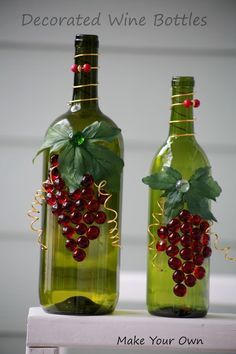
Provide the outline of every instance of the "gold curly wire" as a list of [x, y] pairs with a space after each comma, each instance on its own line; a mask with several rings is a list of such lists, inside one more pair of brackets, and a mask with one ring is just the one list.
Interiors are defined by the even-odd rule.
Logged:
[[40, 245], [42, 250], [47, 250], [47, 246], [42, 243], [41, 239], [43, 231], [41, 228], [35, 226], [39, 219], [40, 209], [39, 211], [38, 207], [41, 207], [45, 198], [43, 194], [43, 189], [39, 190], [38, 189], [35, 193], [33, 201], [31, 205], [32, 205], [31, 209], [27, 212], [27, 215], [32, 219], [33, 219], [30, 225], [32, 231], [36, 232], [38, 235], [38, 242]]
[[[148, 246], [148, 250], [150, 251], [154, 251], [157, 249], [153, 246], [156, 244], [157, 240], [155, 235], [151, 230], [151, 228], [156, 226], [156, 227], [160, 226], [160, 222], [158, 218], [159, 216], [163, 216], [164, 211], [163, 208], [159, 202], [157, 200], [157, 205], [161, 212], [158, 212], [160, 213], [154, 212], [152, 213], [152, 217], [155, 221], [155, 223], [150, 224], [148, 227], [148, 234], [149, 234], [151, 238], [151, 242], [149, 242]], [[159, 253], [155, 252], [155, 254], [152, 259], [152, 265], [158, 268], [159, 268], [156, 263], [155, 261], [156, 259], [159, 255]], [[162, 270], [161, 268], [160, 270]]]
[[101, 190], [106, 186], [107, 182], [104, 180], [97, 185], [95, 182], [95, 186], [97, 187], [99, 195], [107, 196], [107, 197], [104, 203], [104, 209], [108, 211], [110, 211], [114, 213], [114, 215], [113, 219], [108, 220], [107, 224], [114, 224], [114, 226], [109, 230], [110, 238], [112, 242], [112, 246], [117, 247], [121, 247], [120, 244], [120, 240], [118, 226], [117, 217], [118, 219], [118, 212], [115, 210], [107, 206], [107, 204], [112, 197], [112, 194], [104, 192]]
[[212, 235], [215, 237], [214, 241], [214, 245], [215, 249], [221, 252], [223, 252], [225, 260], [230, 261], [236, 261], [236, 257], [233, 257], [229, 255], [231, 250], [231, 248], [230, 246], [222, 247], [220, 245], [220, 236], [217, 234], [216, 233], [212, 233]]

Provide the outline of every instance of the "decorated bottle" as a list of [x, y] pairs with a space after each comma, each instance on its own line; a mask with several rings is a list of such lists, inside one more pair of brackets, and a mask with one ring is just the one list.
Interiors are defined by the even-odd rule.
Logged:
[[150, 186], [149, 199], [149, 207], [147, 285], [147, 303], [148, 311], [154, 315], [173, 317], [203, 317], [207, 314], [209, 302], [209, 260], [212, 252], [210, 242], [210, 227], [215, 219], [210, 210], [210, 201], [215, 200], [221, 191], [220, 186], [212, 179], [210, 165], [206, 155], [195, 139], [193, 110], [199, 107], [200, 101], [194, 98], [194, 77], [172, 77], [172, 98], [169, 134], [167, 140], [154, 157], [151, 167], [151, 175], [143, 178], [143, 182]]
[[123, 142], [120, 130], [110, 118], [103, 114], [99, 108], [97, 92], [98, 54], [98, 37], [94, 35], [77, 35], [75, 39], [75, 63], [70, 67], [74, 75], [73, 97], [69, 104], [69, 110], [54, 121], [48, 129], [42, 146], [37, 154], [44, 152], [44, 166], [42, 190], [43, 203], [40, 266], [39, 288], [40, 302], [44, 310], [51, 313], [83, 315], [100, 315], [110, 313], [114, 310], [118, 299], [119, 269], [120, 226], [121, 216], [121, 200], [123, 157]]

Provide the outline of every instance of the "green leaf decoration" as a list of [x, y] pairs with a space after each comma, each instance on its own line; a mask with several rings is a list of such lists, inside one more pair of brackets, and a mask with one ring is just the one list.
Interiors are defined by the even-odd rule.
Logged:
[[148, 184], [151, 189], [155, 189], [166, 190], [166, 191], [171, 190], [175, 187], [178, 180], [181, 179], [181, 174], [176, 170], [170, 167], [164, 167], [162, 171], [154, 174], [150, 176], [145, 177], [142, 179], [143, 183]]
[[119, 128], [111, 126], [111, 125], [104, 121], [99, 122], [97, 121], [86, 127], [82, 132], [82, 133], [86, 140], [91, 139], [95, 142], [96, 141], [107, 141], [109, 142], [113, 140], [119, 135], [121, 131]]
[[121, 131], [119, 128], [111, 126], [109, 123], [102, 121], [101, 123], [97, 121], [86, 127], [82, 132], [73, 132], [72, 128], [68, 122], [59, 123], [49, 128], [43, 142], [34, 159], [41, 153], [47, 149], [50, 153], [59, 153], [59, 170], [63, 179], [71, 192], [78, 188], [82, 178], [85, 173], [91, 173], [97, 183], [104, 179], [107, 181], [107, 188], [111, 191], [115, 191], [119, 189], [120, 177], [124, 164], [123, 160], [108, 148], [102, 145], [103, 142], [110, 142], [117, 138]]
[[153, 189], [158, 189], [164, 191], [160, 196], [166, 198], [164, 206], [164, 222], [168, 222], [171, 218], [176, 217], [181, 209], [183, 209], [185, 204], [191, 213], [200, 215], [203, 219], [217, 221], [216, 219], [210, 210], [210, 199], [215, 201], [222, 191], [218, 183], [214, 180], [210, 174], [210, 167], [206, 167], [197, 169], [188, 181], [189, 185], [189, 189], [185, 192], [179, 190], [177, 186], [177, 182], [183, 179], [180, 173], [176, 170], [170, 167], [164, 167], [162, 171], [143, 178], [143, 182]]

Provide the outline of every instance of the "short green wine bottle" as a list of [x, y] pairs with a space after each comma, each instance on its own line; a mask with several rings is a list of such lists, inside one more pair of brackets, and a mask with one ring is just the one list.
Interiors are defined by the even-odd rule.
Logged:
[[210, 240], [210, 229], [211, 221], [215, 219], [210, 210], [210, 199], [215, 199], [220, 193], [220, 186], [211, 178], [209, 162], [204, 152], [195, 139], [193, 109], [200, 105], [200, 101], [193, 97], [194, 77], [173, 77], [172, 82], [172, 99], [169, 135], [167, 140], [154, 157], [151, 167], [151, 175], [144, 178], [143, 182], [150, 186], [149, 205], [149, 242], [147, 280], [147, 303], [148, 311], [154, 315], [173, 317], [203, 317], [207, 314], [209, 302], [209, 262], [211, 253]]
[[123, 142], [120, 130], [112, 120], [102, 113], [99, 108], [97, 91], [98, 55], [98, 37], [94, 35], [77, 35], [75, 39], [75, 62], [70, 69], [74, 74], [73, 95], [69, 110], [53, 122], [47, 132], [42, 146], [38, 153], [44, 152], [43, 192], [45, 200], [43, 211], [40, 266], [39, 289], [40, 303], [44, 310], [50, 313], [77, 315], [100, 315], [111, 313], [115, 308], [118, 299], [119, 287], [119, 250], [121, 234], [121, 214], [123, 151]]

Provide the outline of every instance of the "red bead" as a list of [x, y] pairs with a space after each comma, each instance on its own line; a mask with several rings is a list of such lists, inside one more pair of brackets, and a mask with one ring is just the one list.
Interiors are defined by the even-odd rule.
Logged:
[[65, 226], [67, 226], [69, 224], [70, 220], [70, 219], [67, 215], [63, 214], [62, 214], [58, 216], [58, 224]]
[[46, 200], [47, 204], [49, 204], [50, 206], [54, 206], [52, 205], [56, 204], [56, 197], [51, 193], [47, 193], [46, 196]]
[[166, 250], [167, 245], [167, 241], [165, 240], [161, 240], [157, 242], [156, 245], [156, 249], [158, 252], [162, 252]]
[[99, 201], [98, 201], [94, 199], [94, 200], [89, 201], [87, 205], [87, 209], [92, 212], [94, 212], [98, 211], [98, 210], [100, 206], [100, 205]]
[[76, 189], [73, 193], [70, 194], [70, 198], [75, 201], [79, 200], [81, 195], [81, 190], [80, 189]]
[[183, 260], [191, 260], [193, 255], [192, 249], [190, 248], [184, 248], [180, 251], [180, 255]]
[[84, 199], [80, 199], [76, 201], [75, 206], [76, 204], [76, 209], [81, 210], [79, 211], [83, 211], [85, 209], [86, 205], [86, 201]]
[[61, 205], [60, 205], [57, 203], [55, 203], [51, 208], [51, 210], [54, 215], [58, 215], [62, 213], [62, 210]]
[[194, 241], [192, 244], [192, 250], [194, 254], [198, 254], [200, 253], [202, 249], [202, 245], [201, 242], [197, 241]]
[[184, 273], [180, 270], [176, 270], [173, 274], [172, 279], [173, 277], [174, 282], [179, 283], [181, 283], [185, 278], [185, 277]]
[[195, 240], [200, 240], [201, 238], [202, 231], [198, 228], [193, 228], [192, 233], [192, 239]]
[[79, 262], [83, 261], [85, 259], [86, 255], [85, 251], [81, 249], [76, 249], [78, 250], [74, 251], [73, 256], [74, 259]]
[[78, 71], [78, 65], [76, 64], [72, 64], [70, 70], [75, 73]]
[[190, 219], [191, 215], [189, 211], [184, 209], [179, 213], [179, 216], [180, 220], [184, 221], [185, 222], [186, 222]]
[[192, 230], [192, 227], [190, 223], [186, 222], [182, 224], [180, 228], [183, 233], [186, 234], [191, 234]]
[[79, 224], [82, 218], [82, 214], [78, 211], [73, 211], [75, 212], [71, 213], [70, 218], [71, 218], [71, 222], [74, 224]]
[[193, 274], [189, 274], [187, 275], [186, 275], [185, 279], [185, 283], [188, 287], [192, 287], [196, 284], [196, 280], [195, 276], [191, 275]]
[[77, 234], [82, 235], [84, 235], [85, 234], [87, 230], [87, 226], [83, 223], [79, 223], [76, 227], [76, 230]]
[[52, 169], [51, 173], [51, 177], [53, 181], [54, 181], [59, 178], [59, 172], [57, 167], [56, 167]]
[[62, 179], [58, 177], [59, 178], [56, 178], [53, 182], [53, 183], [55, 187], [55, 188], [60, 190], [64, 188], [65, 184], [65, 183]]
[[83, 188], [81, 192], [81, 197], [87, 200], [91, 200], [93, 198], [94, 194], [94, 193], [93, 189], [89, 188]]
[[173, 289], [175, 295], [179, 297], [184, 297], [186, 295], [187, 289], [185, 286], [186, 285], [180, 284], [176, 284]]
[[179, 234], [176, 232], [172, 232], [174, 233], [169, 234], [168, 239], [171, 244], [177, 244], [179, 242], [180, 238]]
[[191, 219], [192, 224], [193, 224], [197, 226], [199, 225], [202, 219], [201, 218], [199, 215], [193, 215]]
[[188, 99], [186, 99], [186, 101], [185, 99], [183, 103], [184, 107], [188, 108], [193, 105], [192, 101]]
[[162, 239], [163, 239], [167, 238], [168, 234], [168, 230], [166, 226], [161, 226], [157, 231], [158, 236]]
[[97, 224], [101, 224], [105, 223], [106, 219], [106, 213], [102, 211], [98, 211], [95, 216], [95, 221]]
[[200, 254], [196, 254], [193, 259], [194, 264], [198, 266], [202, 265], [204, 261], [204, 257]]
[[89, 239], [88, 238], [84, 236], [80, 236], [77, 240], [77, 245], [78, 243], [79, 248], [83, 248], [83, 249], [88, 247], [90, 242], [89, 243]]
[[202, 254], [204, 258], [207, 258], [211, 256], [212, 252], [211, 248], [209, 246], [205, 246], [202, 251]]
[[180, 259], [176, 257], [171, 257], [173, 258], [169, 258], [168, 263], [169, 267], [175, 270], [179, 269], [181, 267], [182, 263]]
[[206, 272], [204, 268], [205, 267], [200, 266], [198, 267], [196, 267], [194, 271], [194, 275], [198, 280], [199, 278], [199, 280], [204, 278]]
[[72, 238], [75, 232], [75, 231], [72, 227], [68, 226], [64, 226], [62, 229], [62, 234], [68, 238]]
[[190, 261], [186, 261], [188, 262], [183, 263], [182, 268], [183, 272], [187, 274], [189, 274], [193, 272], [195, 267], [194, 263]]
[[71, 201], [66, 201], [66, 202], [62, 204], [62, 206], [63, 210], [64, 210], [69, 213], [75, 212], [74, 211], [76, 207], [76, 205]]
[[166, 250], [166, 254], [170, 257], [175, 257], [179, 252], [179, 248], [175, 245], [171, 245], [169, 246], [168, 246]]
[[205, 232], [206, 230], [207, 232], [210, 226], [208, 222], [206, 221], [202, 221], [200, 224], [200, 229]]
[[167, 226], [168, 228], [168, 230], [177, 232], [179, 229], [181, 224], [179, 220], [176, 218], [175, 218], [171, 220], [170, 221]]
[[207, 246], [208, 245], [210, 240], [210, 236], [207, 234], [203, 234], [202, 236], [202, 240], [201, 241], [204, 246]]
[[91, 65], [87, 63], [83, 65], [82, 70], [87, 73], [89, 73], [91, 70]]
[[103, 205], [108, 197], [108, 196], [105, 190], [101, 190], [101, 193], [103, 193], [98, 196], [98, 201], [101, 202], [99, 203]]
[[85, 174], [82, 179], [81, 184], [84, 187], [90, 187], [92, 184], [93, 186], [94, 180], [93, 178], [92, 175], [88, 174]]
[[87, 236], [89, 240], [93, 240], [97, 238], [99, 236], [100, 232], [99, 228], [96, 226], [92, 226], [90, 227], [89, 227], [86, 233]]
[[43, 183], [43, 187], [47, 193], [52, 193], [54, 191], [54, 187], [49, 180], [47, 180]]
[[67, 202], [67, 197], [66, 193], [59, 190], [60, 191], [57, 191], [55, 195], [57, 199], [57, 201], [59, 204], [63, 204]]
[[87, 224], [92, 224], [94, 221], [95, 217], [93, 213], [89, 212], [88, 212], [84, 214], [83, 217], [83, 221]]
[[50, 162], [52, 167], [58, 167], [59, 164], [58, 159], [58, 155], [55, 154], [50, 157]]
[[193, 102], [193, 106], [194, 108], [198, 108], [200, 105], [200, 100], [196, 99], [194, 99]]
[[77, 244], [75, 240], [73, 239], [67, 239], [66, 242], [65, 246], [68, 250], [73, 251], [75, 251], [77, 247]]
[[192, 240], [190, 236], [188, 235], [183, 235], [180, 240], [181, 245], [184, 247], [188, 247], [192, 244]]

